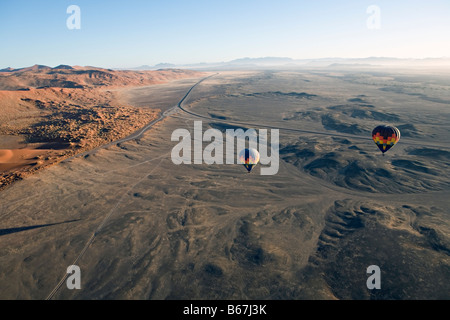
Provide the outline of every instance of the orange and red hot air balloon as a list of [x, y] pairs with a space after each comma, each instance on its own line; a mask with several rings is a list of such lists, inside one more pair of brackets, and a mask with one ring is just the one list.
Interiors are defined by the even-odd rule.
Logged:
[[372, 133], [372, 137], [374, 141], [380, 150], [383, 154], [395, 145], [399, 141], [400, 137], [400, 132], [398, 128], [391, 126], [380, 125], [373, 129]]

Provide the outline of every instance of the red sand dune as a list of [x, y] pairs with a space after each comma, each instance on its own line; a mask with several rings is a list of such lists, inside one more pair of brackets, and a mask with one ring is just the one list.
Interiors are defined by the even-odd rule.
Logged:
[[[153, 71], [118, 71], [93, 67], [74, 67], [62, 65], [54, 68], [38, 65], [26, 68], [16, 69], [9, 68], [0, 70], [0, 136], [8, 138], [14, 136], [20, 137], [25, 144], [23, 148], [18, 149], [17, 142], [10, 146], [7, 141], [2, 141], [0, 152], [0, 189], [29, 174], [74, 154], [85, 151], [124, 137], [141, 128], [156, 118], [159, 110], [147, 108], [138, 108], [123, 104], [112, 89], [124, 87], [133, 87], [164, 83], [173, 80], [199, 77], [204, 73], [188, 70], [169, 69]], [[64, 150], [50, 150], [36, 149], [45, 145], [64, 145]]]
[[47, 155], [51, 153], [51, 150], [39, 149], [35, 149], [25, 148], [23, 149], [4, 149], [0, 150], [0, 172], [6, 172], [11, 170], [20, 168], [28, 166], [32, 167], [37, 166], [44, 164], [44, 159]]
[[198, 71], [174, 69], [167, 69], [152, 71], [140, 71], [118, 70], [105, 69], [93, 67], [80, 67], [60, 66], [53, 68], [35, 65], [31, 67], [19, 69], [4, 69], [0, 74], [0, 90], [28, 90], [32, 88], [85, 88], [103, 86], [116, 87], [149, 85], [163, 83], [172, 80], [198, 76], [202, 74]]

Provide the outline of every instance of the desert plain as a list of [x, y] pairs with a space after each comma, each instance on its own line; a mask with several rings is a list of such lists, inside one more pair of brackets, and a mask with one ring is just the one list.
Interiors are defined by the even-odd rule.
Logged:
[[[128, 107], [127, 114], [152, 114], [120, 137], [124, 137], [168, 111], [163, 119], [138, 136], [115, 143], [114, 136], [90, 145], [88, 135], [81, 151], [10, 184], [0, 192], [0, 299], [139, 299], [161, 300], [195, 299], [206, 300], [237, 299], [274, 300], [333, 299], [450, 299], [450, 72], [445, 70], [346, 68], [327, 69], [226, 71], [220, 70], [189, 75], [186, 79], [172, 79], [159, 84], [133, 83], [108, 89], [102, 102], [114, 95], [114, 108]], [[235, 128], [279, 130], [279, 169], [275, 175], [260, 175], [261, 163], [249, 174], [241, 164], [174, 164], [170, 155], [177, 142], [171, 141], [173, 130], [183, 128], [193, 132], [194, 121], [202, 121], [203, 130]], [[372, 129], [380, 124], [395, 125], [401, 132], [401, 140], [383, 156], [371, 138]], [[81, 289], [69, 290], [66, 285], [67, 267], [74, 264], [81, 269]], [[367, 289], [367, 268], [372, 265], [380, 266], [381, 289]], [[2, 97], [3, 108], [15, 108], [12, 97], [20, 88], [14, 87]], [[12, 157], [21, 155], [2, 150], [0, 156], [5, 171]], [[6, 144], [20, 145], [17, 136], [5, 133], [0, 142]], [[68, 88], [74, 96], [84, 88]], [[113, 130], [116, 119], [107, 124]], [[41, 108], [52, 109], [49, 102]], [[92, 110], [82, 105], [77, 109]], [[57, 90], [50, 87], [37, 90]]]

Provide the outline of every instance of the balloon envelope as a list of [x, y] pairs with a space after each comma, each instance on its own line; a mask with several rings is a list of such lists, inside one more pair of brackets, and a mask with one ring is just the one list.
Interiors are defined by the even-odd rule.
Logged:
[[374, 141], [380, 150], [383, 154], [395, 145], [399, 141], [400, 137], [400, 133], [399, 129], [395, 127], [381, 125], [372, 130], [372, 137]]
[[246, 169], [250, 172], [254, 166], [258, 163], [260, 159], [260, 155], [258, 151], [257, 150], [253, 148], [248, 148], [250, 149], [244, 149], [240, 152], [239, 157], [240, 162], [244, 165]]

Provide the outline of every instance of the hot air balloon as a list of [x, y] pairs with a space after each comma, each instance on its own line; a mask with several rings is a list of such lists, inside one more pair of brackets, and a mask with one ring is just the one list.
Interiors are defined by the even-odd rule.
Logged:
[[396, 127], [390, 126], [381, 125], [372, 130], [372, 137], [374, 141], [383, 154], [395, 145], [399, 141], [400, 137], [400, 131]]
[[240, 152], [239, 157], [241, 164], [243, 164], [248, 171], [250, 174], [250, 172], [255, 165], [259, 162], [260, 156], [259, 152], [255, 149], [254, 148], [250, 148], [248, 149], [244, 149]]

